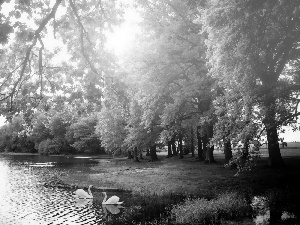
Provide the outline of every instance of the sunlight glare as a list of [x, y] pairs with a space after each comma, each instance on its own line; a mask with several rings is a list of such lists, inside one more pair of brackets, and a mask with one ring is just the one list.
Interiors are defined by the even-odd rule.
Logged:
[[136, 38], [136, 37], [140, 31], [139, 24], [138, 24], [141, 20], [141, 18], [137, 11], [132, 7], [126, 9], [125, 14], [124, 16], [125, 20], [120, 26], [114, 26], [112, 34], [111, 32], [107, 34], [108, 38], [107, 43], [107, 49], [113, 51], [120, 59], [129, 50], [134, 43]]

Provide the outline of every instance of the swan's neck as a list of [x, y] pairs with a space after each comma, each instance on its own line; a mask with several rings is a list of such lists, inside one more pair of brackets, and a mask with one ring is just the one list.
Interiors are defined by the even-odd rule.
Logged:
[[90, 189], [92, 187], [89, 187], [88, 192], [88, 194], [92, 197], [93, 197], [92, 193]]
[[104, 191], [104, 195], [105, 195], [102, 203], [105, 203], [106, 202], [107, 196], [105, 192]]

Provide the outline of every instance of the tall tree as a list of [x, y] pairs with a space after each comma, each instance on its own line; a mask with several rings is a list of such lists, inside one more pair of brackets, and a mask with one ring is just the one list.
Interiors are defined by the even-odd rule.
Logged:
[[[299, 99], [295, 98], [295, 94], [299, 93], [299, 52], [300, 27], [299, 18], [300, 12], [299, 5], [300, 1], [262, 0], [229, 1], [211, 0], [208, 8], [205, 12], [204, 20], [205, 30], [208, 34], [208, 56], [211, 67], [210, 73], [218, 79], [223, 86], [228, 89], [228, 84], [233, 83], [237, 89], [243, 89], [244, 97], [255, 99], [256, 105], [260, 109], [261, 117], [267, 133], [269, 156], [269, 165], [276, 166], [282, 165], [283, 161], [280, 152], [278, 140], [278, 129], [283, 123], [287, 123], [296, 119], [299, 114], [297, 110]], [[244, 116], [247, 116], [247, 107], [244, 107]], [[283, 110], [285, 104], [287, 110]]]
[[115, 81], [112, 85], [107, 85], [104, 91], [104, 102], [102, 110], [98, 114], [98, 122], [96, 126], [96, 133], [101, 140], [103, 145], [108, 153], [114, 153], [121, 150], [124, 153], [127, 147], [124, 148], [124, 142], [128, 134], [128, 130], [126, 129], [127, 123], [127, 118], [129, 114], [129, 100], [126, 91], [126, 86], [121, 82]]
[[[139, 88], [143, 95], [144, 106], [148, 106], [144, 112], [144, 119], [150, 118], [154, 118], [158, 115], [160, 119], [154, 123], [161, 125], [162, 137], [166, 143], [180, 137], [184, 138], [191, 135], [190, 130], [187, 128], [191, 126], [196, 130], [199, 119], [202, 115], [202, 119], [208, 118], [208, 114], [204, 115], [202, 114], [210, 109], [212, 97], [212, 89], [213, 79], [207, 76], [207, 72], [205, 54], [206, 48], [204, 43], [205, 35], [201, 34], [201, 25], [199, 22], [199, 13], [196, 8], [191, 8], [187, 1], [180, 1], [176, 0], [151, 2], [142, 0], [138, 1], [143, 9], [141, 13], [143, 18], [142, 25], [145, 31], [140, 39], [138, 48], [133, 50], [134, 54], [127, 58], [131, 60], [126, 67], [129, 71], [130, 76], [135, 75], [135, 80], [139, 80]], [[184, 129], [188, 132], [185, 134], [182, 133]], [[131, 62], [135, 62], [133, 67]]]

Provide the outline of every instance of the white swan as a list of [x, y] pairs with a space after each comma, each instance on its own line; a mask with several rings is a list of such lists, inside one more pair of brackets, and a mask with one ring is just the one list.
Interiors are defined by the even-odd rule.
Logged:
[[110, 197], [107, 201], [106, 198], [107, 200], [107, 196], [106, 192], [101, 192], [105, 195], [102, 203], [103, 204], [110, 204], [112, 205], [117, 204], [121, 204], [124, 202], [119, 202], [119, 198], [120, 199], [118, 196], [114, 196]]
[[93, 198], [93, 196], [90, 189], [91, 189], [92, 185], [89, 185], [88, 192], [88, 193], [82, 189], [78, 189], [74, 192], [75, 196], [74, 197], [78, 198], [89, 199]]
[[119, 213], [120, 213], [120, 209], [122, 208], [126, 208], [120, 205], [121, 204], [115, 205], [111, 205], [103, 204], [102, 207], [104, 215], [103, 218], [106, 219], [108, 214], [107, 212], [108, 210], [111, 214], [115, 214], [115, 215]]

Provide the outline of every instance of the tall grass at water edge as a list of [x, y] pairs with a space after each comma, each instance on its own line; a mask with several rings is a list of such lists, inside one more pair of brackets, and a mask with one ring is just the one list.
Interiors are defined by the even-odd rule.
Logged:
[[219, 224], [221, 220], [227, 220], [235, 219], [247, 216], [251, 214], [251, 206], [247, 202], [244, 196], [238, 193], [225, 193], [221, 194], [215, 199], [208, 200], [203, 198], [194, 199], [188, 198], [184, 202], [174, 206], [171, 211], [171, 218], [178, 224]]

